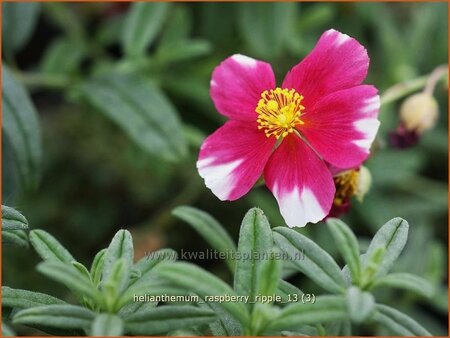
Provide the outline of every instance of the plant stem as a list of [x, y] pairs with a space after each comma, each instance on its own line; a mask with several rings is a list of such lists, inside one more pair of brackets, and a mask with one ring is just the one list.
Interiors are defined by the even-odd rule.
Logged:
[[41, 87], [57, 89], [65, 89], [72, 83], [68, 77], [59, 75], [38, 73], [28, 73], [17, 71], [16, 70], [15, 74], [20, 82], [22, 82], [25, 86], [30, 87]]
[[425, 91], [432, 91], [437, 83], [445, 77], [445, 75], [448, 75], [448, 65], [442, 65], [435, 68], [431, 74], [422, 76], [412, 80], [394, 85], [386, 90], [381, 97], [381, 105], [385, 105], [395, 101], [409, 94], [419, 90], [426, 86]]

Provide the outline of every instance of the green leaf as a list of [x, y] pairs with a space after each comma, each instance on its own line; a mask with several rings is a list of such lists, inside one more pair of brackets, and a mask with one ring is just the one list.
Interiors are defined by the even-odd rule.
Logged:
[[282, 267], [281, 261], [275, 258], [271, 258], [263, 261], [259, 268], [257, 276], [257, 280], [256, 295], [273, 295], [276, 291], [278, 287], [279, 281], [281, 277], [281, 273]]
[[174, 42], [174, 43], [160, 48], [156, 54], [156, 58], [165, 64], [185, 61], [210, 54], [212, 50], [212, 45], [208, 41], [199, 39], [190, 39], [190, 40]]
[[45, 53], [42, 59], [40, 67], [43, 73], [54, 74], [70, 74], [76, 72], [79, 68], [82, 61], [86, 54], [85, 49], [81, 47], [79, 43], [66, 39], [55, 39], [45, 51]]
[[32, 245], [41, 258], [45, 261], [53, 261], [58, 262], [67, 263], [71, 264], [75, 260], [69, 252], [50, 234], [43, 230], [32, 230], [30, 233], [30, 241]]
[[[190, 225], [210, 244], [212, 248], [220, 252], [228, 253], [236, 251], [236, 245], [228, 233], [218, 221], [207, 213], [195, 208], [187, 206], [182, 206], [175, 208], [172, 212], [172, 214], [188, 223]], [[235, 261], [231, 259], [230, 255], [226, 255], [227, 259], [226, 261], [229, 268], [234, 272], [235, 265]]]
[[160, 90], [150, 81], [138, 75], [122, 75], [113, 74], [89, 81], [81, 87], [81, 93], [90, 104], [113, 121], [139, 146], [148, 153], [170, 161], [177, 161], [184, 157], [187, 151], [186, 143], [182, 131], [182, 126], [175, 108]]
[[357, 239], [354, 234], [348, 226], [343, 222], [338, 219], [332, 218], [327, 219], [327, 224], [330, 231], [336, 244], [338, 249], [343, 257], [349, 268], [354, 284], [358, 284], [359, 282], [361, 270], [360, 261], [360, 252], [359, 245]]
[[211, 302], [212, 303], [198, 303], [199, 307], [205, 307], [213, 310], [216, 315], [219, 318], [209, 324], [209, 328], [214, 336], [242, 336], [243, 331], [240, 323], [237, 319], [232, 316], [219, 305]]
[[26, 218], [19, 212], [13, 208], [3, 205], [2, 206], [2, 230], [24, 230], [28, 229], [28, 222]]
[[90, 273], [87, 269], [83, 264], [76, 261], [73, 261], [72, 264], [72, 266], [76, 268], [84, 277], [85, 278], [89, 280], [91, 279], [91, 277]]
[[134, 335], [152, 335], [166, 333], [173, 330], [184, 328], [188, 328], [208, 324], [216, 318], [214, 312], [208, 309], [189, 305], [177, 306], [179, 305], [167, 305], [152, 309], [152, 310], [145, 313], [132, 315], [133, 316], [128, 317], [125, 326], [125, 331]]
[[263, 335], [266, 327], [274, 318], [278, 318], [280, 314], [281, 310], [277, 307], [265, 303], [257, 302], [254, 306], [252, 311], [251, 318], [251, 324], [245, 328], [245, 334], [253, 336], [259, 336]]
[[350, 318], [353, 322], [360, 323], [366, 321], [375, 309], [375, 300], [372, 294], [368, 292], [363, 292], [357, 287], [351, 286], [347, 291], [346, 299], [347, 303], [347, 307]]
[[395, 309], [385, 305], [377, 304], [376, 307], [377, 311], [373, 319], [380, 324], [385, 327], [391, 332], [396, 335], [407, 336], [432, 336], [429, 332], [414, 320], [405, 314]]
[[290, 33], [292, 26], [296, 19], [297, 3], [261, 3], [257, 5], [250, 3], [240, 3], [238, 9], [238, 22], [241, 33], [246, 42], [253, 52], [261, 56], [272, 58], [278, 56], [285, 46], [285, 42], [290, 38]]
[[[262, 210], [257, 208], [253, 208], [248, 211], [243, 220], [241, 225], [237, 253], [241, 256], [237, 258], [234, 282], [234, 289], [238, 295], [244, 295], [249, 296], [251, 300], [254, 300], [257, 292], [257, 274], [264, 259], [268, 258], [270, 251], [273, 246], [273, 241], [272, 232], [268, 221]], [[247, 303], [248, 307], [252, 308], [252, 303]]]
[[66, 304], [65, 302], [59, 299], [49, 295], [37, 292], [27, 291], [29, 290], [14, 289], [9, 287], [3, 286], [2, 289], [2, 306], [14, 308], [29, 308], [44, 305], [62, 304]]
[[[206, 296], [237, 295], [227, 284], [210, 273], [192, 264], [179, 262], [174, 263], [161, 263], [155, 268], [155, 272], [160, 276], [168, 280], [174, 284], [198, 295], [203, 298]], [[249, 318], [245, 305], [240, 302], [224, 302], [220, 304], [220, 306], [243, 324], [247, 322]]]
[[146, 312], [155, 307], [158, 305], [158, 302], [139, 302], [135, 301], [133, 302], [128, 304], [124, 306], [119, 310], [118, 315], [126, 321], [126, 319], [130, 316], [134, 314]]
[[128, 284], [129, 278], [129, 274], [126, 273], [126, 264], [124, 259], [120, 257], [120, 259], [116, 261], [108, 277], [108, 278], [102, 280], [101, 288], [103, 293], [106, 297], [106, 308], [111, 312], [115, 312], [117, 309], [116, 304], [121, 294], [126, 288]]
[[113, 314], [102, 313], [97, 315], [92, 323], [91, 332], [91, 336], [123, 336], [123, 330], [124, 324], [121, 318]]
[[434, 293], [434, 286], [425, 279], [415, 275], [407, 273], [393, 273], [375, 280], [371, 286], [371, 288], [385, 287], [389, 287], [403, 289], [413, 292], [426, 298], [432, 298]]
[[43, 5], [44, 9], [44, 13], [47, 21], [54, 27], [58, 28], [71, 40], [75, 42], [80, 46], [87, 44], [87, 34], [85, 31], [85, 24], [82, 19], [83, 17], [80, 15], [74, 15], [74, 10], [70, 3], [56, 2], [48, 2]]
[[70, 329], [85, 328], [90, 327], [91, 323], [94, 318], [94, 313], [87, 309], [79, 306], [71, 305], [61, 305], [52, 305], [40, 306], [22, 310], [16, 313], [13, 318], [13, 323], [18, 324], [33, 325], [31, 326], [40, 325], [49, 327]]
[[160, 42], [159, 40], [158, 48], [162, 48], [168, 45], [173, 45], [179, 42], [186, 41], [189, 37], [191, 33], [193, 24], [190, 12], [186, 6], [175, 6], [170, 12], [168, 18], [169, 22], [176, 22], [176, 25], [167, 25], [162, 32]]
[[266, 328], [265, 333], [276, 332], [287, 330], [295, 330], [300, 327], [309, 324], [316, 324], [342, 320], [346, 318], [347, 314], [345, 300], [344, 296], [318, 296], [314, 303], [308, 303], [304, 304], [300, 302], [289, 305], [283, 309], [279, 314], [279, 316], [273, 319]]
[[134, 57], [143, 55], [147, 49], [155, 39], [163, 24], [169, 7], [169, 3], [156, 3], [137, 2], [132, 4], [125, 20], [122, 41], [122, 45], [126, 55], [130, 57]]
[[145, 279], [152, 275], [152, 269], [162, 262], [169, 261], [176, 261], [178, 256], [177, 252], [171, 249], [162, 249], [152, 252], [145, 256], [137, 262], [134, 266], [140, 273], [140, 277], [129, 284], [133, 285], [136, 281]]
[[[2, 71], [2, 81], [3, 86], [2, 95], [2, 99], [3, 121], [2, 130], [5, 137], [5, 146], [9, 147], [8, 153], [12, 157], [11, 162], [11, 174], [16, 181], [11, 182], [8, 180], [4, 181], [6, 191], [15, 191], [33, 189], [36, 187], [40, 176], [40, 167], [42, 150], [40, 128], [37, 113], [29, 96], [25, 89], [15, 78], [7, 66], [3, 64]], [[19, 188], [12, 186], [7, 186], [10, 184], [17, 184]]]
[[279, 280], [278, 285], [278, 290], [277, 288], [276, 294], [282, 297], [283, 301], [283, 302], [287, 302], [294, 297], [292, 296], [295, 295], [300, 299], [301, 299], [301, 297], [304, 293], [298, 288], [290, 283], [283, 280]]
[[2, 243], [11, 244], [17, 245], [17, 246], [25, 248], [28, 248], [29, 244], [28, 243], [28, 237], [27, 233], [23, 230], [5, 230], [3, 231], [2, 232]]
[[7, 325], [3, 322], [2, 323], [2, 334], [0, 334], [4, 337], [16, 336], [15, 332]]
[[[126, 230], [119, 230], [113, 238], [106, 252], [103, 269], [102, 280], [105, 281], [114, 281], [120, 284], [117, 285], [121, 292], [125, 288], [128, 281], [133, 263], [134, 252], [132, 238], [130, 232]], [[123, 260], [122, 267], [118, 267], [117, 263], [119, 260]], [[120, 276], [116, 275], [120, 273]]]
[[406, 243], [407, 239], [409, 226], [407, 221], [401, 218], [394, 218], [382, 226], [377, 232], [373, 238], [365, 255], [361, 256], [363, 269], [367, 268], [369, 263], [372, 258], [379, 250], [383, 249], [384, 254], [378, 268], [376, 276], [379, 277], [386, 275], [402, 251]]
[[54, 261], [49, 261], [41, 263], [37, 266], [38, 271], [39, 271], [48, 277], [59, 282], [63, 284], [74, 292], [75, 292], [90, 298], [96, 301], [100, 298], [97, 290], [91, 282], [82, 274], [76, 269], [72, 266], [67, 265], [60, 262]]
[[40, 4], [38, 3], [2, 2], [2, 19], [3, 45], [5, 48], [7, 53], [11, 53], [20, 50], [29, 40], [33, 32], [37, 22], [40, 10]]
[[115, 15], [108, 18], [104, 19], [99, 22], [99, 25], [95, 35], [95, 40], [101, 45], [105, 46], [109, 46], [118, 43], [121, 38], [122, 31], [126, 16], [125, 14], [120, 13]]
[[90, 273], [93, 282], [96, 286], [100, 283], [103, 271], [103, 268], [107, 249], [102, 249], [102, 250], [98, 252], [94, 258], [91, 268]]
[[288, 255], [290, 260], [297, 268], [320, 286], [329, 291], [335, 293], [343, 293], [346, 285], [340, 268], [330, 255], [321, 248], [315, 243], [306, 237], [291, 229], [284, 227], [278, 227], [273, 229], [274, 233], [274, 239], [279, 248]]

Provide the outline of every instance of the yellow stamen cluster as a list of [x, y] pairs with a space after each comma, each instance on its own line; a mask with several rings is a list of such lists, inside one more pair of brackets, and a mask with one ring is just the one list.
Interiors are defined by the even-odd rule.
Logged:
[[293, 89], [288, 90], [288, 89], [277, 88], [263, 92], [255, 110], [258, 115], [257, 121], [259, 125], [257, 129], [264, 130], [266, 136], [269, 137], [273, 135], [278, 139], [286, 136], [290, 133], [294, 132], [296, 126], [304, 124], [300, 117], [305, 107], [301, 103], [304, 97]]
[[336, 190], [334, 201], [334, 205], [340, 206], [347, 200], [352, 197], [357, 193], [358, 189], [359, 182], [360, 172], [359, 170], [348, 170], [337, 175], [334, 179]]

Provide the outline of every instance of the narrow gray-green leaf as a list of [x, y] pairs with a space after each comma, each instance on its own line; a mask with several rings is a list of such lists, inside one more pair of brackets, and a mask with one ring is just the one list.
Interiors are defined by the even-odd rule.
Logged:
[[243, 331], [240, 322], [226, 311], [222, 307], [215, 303], [199, 303], [199, 306], [207, 308], [212, 309], [217, 316], [219, 318], [209, 324], [209, 328], [214, 336], [242, 336]]
[[413, 319], [401, 312], [395, 309], [385, 305], [377, 304], [376, 307], [377, 311], [373, 319], [385, 327], [391, 332], [396, 335], [407, 336], [431, 336], [431, 333], [429, 332]]
[[115, 300], [119, 294], [120, 294], [124, 291], [128, 284], [129, 280], [130, 273], [127, 271], [127, 267], [124, 258], [121, 258], [115, 261], [110, 273], [107, 278], [102, 279], [102, 290], [106, 290], [107, 293], [112, 297], [111, 300]]
[[300, 327], [294, 331], [281, 331], [281, 336], [291, 337], [306, 336], [319, 336], [319, 335], [316, 328], [312, 326], [305, 325], [305, 326]]
[[284, 302], [294, 299], [294, 297], [301, 299], [301, 296], [304, 294], [300, 289], [288, 282], [281, 279], [278, 283], [278, 288], [276, 292], [277, 295], [281, 296]]
[[2, 204], [2, 230], [24, 230], [28, 229], [28, 222], [26, 218], [18, 211], [11, 207], [6, 206]]
[[75, 260], [71, 254], [50, 234], [43, 230], [32, 230], [30, 233], [30, 241], [32, 245], [41, 258], [46, 261], [53, 261], [71, 264]]
[[122, 270], [124, 280], [128, 280], [133, 263], [134, 251], [133, 246], [132, 237], [129, 231], [125, 230], [119, 230], [115, 235], [112, 240], [107, 250], [105, 257], [103, 269], [102, 280], [107, 281], [110, 277], [110, 276], [114, 271], [116, 263], [119, 259], [123, 259], [124, 262], [123, 271]]
[[48, 277], [53, 279], [63, 284], [67, 287], [73, 291], [81, 294], [90, 298], [94, 300], [98, 300], [98, 291], [94, 287], [91, 281], [87, 280], [85, 276], [72, 266], [67, 265], [56, 261], [47, 261], [49, 262], [40, 263], [37, 267], [38, 271], [39, 271]]
[[332, 257], [315, 243], [306, 237], [291, 229], [284, 227], [278, 227], [274, 229], [274, 240], [281, 250], [287, 254], [294, 265], [312, 280], [325, 289], [334, 293], [343, 293], [346, 285], [343, 276], [339, 267]]
[[[267, 259], [270, 251], [273, 246], [273, 238], [271, 229], [268, 221], [262, 210], [257, 208], [253, 208], [248, 211], [243, 220], [241, 225], [237, 253], [241, 256], [237, 259], [234, 280], [234, 289], [238, 295], [244, 295], [249, 296], [251, 300], [254, 300], [257, 292], [257, 273], [264, 259]], [[246, 303], [251, 309], [252, 303]]]
[[150, 301], [153, 302], [156, 298], [152, 300], [146, 299], [146, 297], [161, 297], [161, 295], [178, 296], [186, 296], [189, 292], [182, 287], [176, 286], [175, 283], [171, 283], [166, 280], [159, 277], [152, 278], [140, 279], [125, 291], [127, 292], [122, 295], [117, 303], [117, 307], [119, 308], [132, 302], [146, 302]]
[[166, 261], [176, 261], [178, 256], [177, 252], [171, 249], [166, 248], [162, 249], [152, 252], [148, 253], [136, 263], [135, 263], [134, 267], [140, 272], [140, 277], [133, 281], [129, 284], [132, 285], [139, 280], [147, 278], [152, 275], [152, 269], [160, 263]]
[[90, 280], [91, 278], [90, 272], [87, 269], [83, 264], [76, 261], [73, 261], [72, 264], [72, 266], [78, 270], [84, 277], [85, 278]]
[[402, 289], [406, 290], [411, 291], [426, 298], [431, 298], [434, 293], [434, 288], [432, 284], [425, 279], [421, 277], [412, 274], [406, 273], [392, 273], [380, 278], [375, 280], [372, 285], [372, 288], [385, 287], [389, 287]]
[[107, 250], [108, 249], [102, 249], [102, 250], [98, 252], [94, 258], [93, 262], [91, 266], [90, 274], [94, 285], [98, 285], [101, 280], [105, 258]]
[[152, 335], [166, 333], [173, 330], [184, 328], [188, 328], [207, 324], [213, 321], [216, 317], [213, 311], [205, 308], [200, 308], [195, 306], [187, 305], [177, 306], [179, 305], [168, 305], [164, 306], [158, 307], [152, 310], [142, 314], [136, 314], [128, 317], [125, 326], [126, 332], [135, 335]]
[[360, 251], [358, 242], [356, 237], [349, 227], [345, 223], [338, 219], [332, 218], [327, 219], [327, 224], [330, 231], [336, 243], [338, 249], [343, 257], [349, 268], [351, 273], [352, 278], [355, 284], [358, 284], [359, 282], [361, 270], [360, 261]]
[[40, 67], [43, 73], [54, 74], [70, 74], [76, 72], [79, 68], [82, 61], [85, 56], [85, 48], [80, 44], [74, 41], [65, 38], [61, 38], [53, 41], [49, 47], [45, 51], [45, 53], [42, 59]]
[[146, 152], [169, 161], [178, 161], [187, 153], [187, 147], [182, 130], [182, 126], [175, 108], [158, 87], [149, 80], [137, 75], [121, 75], [114, 74], [100, 78], [92, 80], [84, 84], [81, 88], [81, 93], [89, 103], [114, 122], [140, 147]]
[[196, 58], [210, 54], [212, 50], [212, 45], [208, 41], [199, 39], [191, 39], [184, 41], [178, 42], [168, 45], [163, 48], [158, 49], [157, 57], [158, 61], [168, 64], [177, 62], [188, 61], [191, 59]]
[[144, 302], [134, 301], [124, 306], [119, 310], [118, 315], [126, 321], [126, 319], [130, 316], [134, 314], [147, 312], [148, 311], [153, 308], [157, 306], [158, 302]]
[[172, 45], [179, 42], [187, 41], [192, 31], [193, 24], [192, 19], [191, 11], [186, 7], [176, 6], [169, 13], [168, 18], [169, 22], [176, 22], [176, 25], [167, 25], [162, 32], [160, 40], [158, 44], [158, 48], [162, 48], [168, 45]]
[[15, 332], [6, 324], [3, 321], [2, 323], [2, 334], [0, 334], [4, 337], [16, 336]]
[[362, 259], [362, 266], [365, 268], [368, 264], [371, 258], [380, 248], [384, 248], [384, 255], [378, 268], [376, 276], [379, 277], [386, 275], [402, 251], [406, 243], [407, 239], [409, 226], [407, 221], [398, 217], [389, 221], [379, 229], [373, 238], [365, 255]]
[[345, 298], [342, 296], [318, 296], [314, 303], [308, 303], [304, 304], [301, 302], [289, 305], [280, 312], [279, 316], [273, 319], [266, 328], [265, 333], [276, 332], [288, 330], [295, 330], [300, 327], [306, 325], [331, 322], [345, 319], [348, 315], [346, 309]]
[[259, 268], [257, 276], [257, 282], [256, 295], [272, 295], [276, 292], [281, 276], [282, 262], [277, 259], [273, 258], [264, 260]]
[[195, 208], [187, 206], [182, 206], [175, 208], [172, 212], [172, 214], [188, 223], [190, 225], [210, 244], [212, 248], [220, 252], [227, 253], [227, 258], [226, 262], [230, 269], [234, 272], [235, 265], [235, 261], [231, 259], [228, 253], [237, 251], [236, 250], [236, 245], [224, 227], [214, 218], [205, 212]]
[[87, 309], [79, 306], [69, 305], [48, 305], [44, 306], [40, 306], [22, 310], [16, 313], [13, 318], [13, 324], [40, 325], [49, 327], [69, 329], [85, 328], [90, 327], [91, 323], [94, 318], [94, 313]]
[[261, 3], [256, 6], [252, 3], [239, 3], [238, 22], [241, 34], [254, 53], [267, 58], [272, 58], [278, 56], [288, 38], [292, 25], [295, 20], [297, 3], [274, 3]]
[[2, 232], [2, 243], [16, 245], [23, 248], [28, 248], [29, 244], [28, 243], [28, 237], [27, 233], [23, 230], [5, 230], [3, 231]]
[[[25, 89], [15, 78], [7, 66], [3, 65], [2, 70], [2, 103], [3, 119], [2, 130], [7, 140], [5, 143], [10, 149], [10, 153], [12, 157], [19, 184], [25, 189], [34, 189], [37, 185], [40, 175], [40, 168], [42, 149], [40, 128], [37, 113], [29, 96]], [[9, 188], [6, 190], [14, 190]], [[6, 181], [5, 184], [10, 184]]]
[[93, 322], [92, 321], [91, 334], [93, 336], [123, 336], [123, 330], [124, 324], [122, 319], [116, 315], [112, 314], [104, 313], [100, 313], [102, 314], [97, 314]]
[[142, 55], [145, 53], [146, 48], [148, 48], [156, 37], [164, 22], [169, 5], [168, 3], [152, 2], [137, 2], [132, 4], [124, 23], [122, 41], [122, 45], [125, 52], [128, 56], [134, 57]]
[[361, 291], [358, 287], [352, 286], [347, 291], [346, 297], [348, 313], [352, 321], [358, 323], [362, 323], [368, 319], [375, 309], [375, 300], [372, 294], [365, 292]]
[[2, 306], [14, 308], [29, 308], [38, 306], [43, 305], [62, 304], [66, 304], [64, 301], [49, 295], [43, 293], [28, 291], [29, 290], [14, 289], [9, 287], [3, 286], [2, 289]]
[[[212, 274], [192, 264], [180, 262], [174, 263], [161, 263], [155, 268], [157, 275], [168, 280], [174, 284], [185, 289], [188, 292], [192, 292], [203, 298], [206, 296], [234, 295], [237, 294], [224, 282]], [[244, 304], [240, 302], [224, 302], [219, 304], [224, 310], [228, 311], [231, 315], [244, 324], [248, 321], [248, 313]]]
[[7, 53], [14, 52], [20, 50], [29, 40], [35, 28], [40, 10], [40, 3], [2, 2], [2, 20], [3, 43]]

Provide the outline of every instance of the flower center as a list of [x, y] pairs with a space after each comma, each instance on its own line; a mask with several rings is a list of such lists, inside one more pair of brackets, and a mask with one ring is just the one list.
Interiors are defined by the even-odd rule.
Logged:
[[334, 205], [339, 206], [343, 204], [347, 201], [357, 193], [360, 175], [360, 170], [352, 170], [346, 171], [341, 173], [334, 178], [336, 188], [336, 192], [334, 200]]
[[259, 123], [258, 130], [264, 130], [266, 136], [269, 137], [273, 135], [278, 139], [286, 136], [290, 133], [294, 132], [296, 126], [304, 123], [300, 118], [302, 111], [306, 108], [301, 103], [304, 97], [293, 89], [283, 89], [278, 87], [275, 89], [267, 90], [261, 93], [261, 98], [258, 102], [257, 106], [255, 110], [258, 114], [257, 122]]

